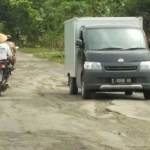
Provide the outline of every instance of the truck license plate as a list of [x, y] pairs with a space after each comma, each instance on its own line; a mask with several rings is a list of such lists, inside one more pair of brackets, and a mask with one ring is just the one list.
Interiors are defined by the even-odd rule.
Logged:
[[111, 81], [112, 84], [115, 85], [125, 85], [133, 83], [132, 82], [131, 78], [112, 78]]

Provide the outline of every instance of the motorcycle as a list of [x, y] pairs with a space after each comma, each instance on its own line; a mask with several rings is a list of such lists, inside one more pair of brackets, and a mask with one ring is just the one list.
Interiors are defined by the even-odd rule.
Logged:
[[[0, 95], [1, 97], [1, 93], [6, 91], [9, 86], [7, 83], [7, 80], [12, 73], [13, 69], [12, 64], [13, 63], [12, 60], [8, 59], [6, 60], [0, 60]], [[17, 45], [16, 47], [17, 51], [19, 48]]]

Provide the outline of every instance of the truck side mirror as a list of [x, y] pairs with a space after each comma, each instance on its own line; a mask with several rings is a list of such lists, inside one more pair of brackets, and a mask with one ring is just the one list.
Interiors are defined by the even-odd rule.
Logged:
[[78, 39], [76, 41], [76, 46], [78, 47], [82, 47], [83, 45], [83, 44], [82, 40]]

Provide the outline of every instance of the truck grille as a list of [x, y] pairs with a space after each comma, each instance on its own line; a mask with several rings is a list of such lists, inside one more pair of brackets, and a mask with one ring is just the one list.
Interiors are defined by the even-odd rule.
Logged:
[[137, 70], [137, 66], [106, 66], [104, 67], [106, 71], [133, 71]]

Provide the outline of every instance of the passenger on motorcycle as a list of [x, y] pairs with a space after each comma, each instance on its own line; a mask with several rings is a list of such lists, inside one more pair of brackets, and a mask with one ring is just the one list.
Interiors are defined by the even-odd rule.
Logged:
[[17, 68], [15, 67], [16, 61], [16, 56], [17, 50], [15, 45], [12, 41], [12, 39], [11, 35], [7, 35], [7, 39], [5, 43], [8, 44], [9, 48], [10, 48], [13, 55], [12, 58], [12, 63], [11, 61], [13, 69], [13, 70]]
[[[5, 61], [10, 60], [11, 61], [12, 60], [12, 56], [13, 56], [11, 51], [9, 47], [5, 42], [7, 40], [7, 36], [3, 34], [0, 33], [0, 60], [4, 60]], [[8, 87], [9, 85], [8, 81], [9, 77], [6, 82], [7, 85], [8, 83]]]

